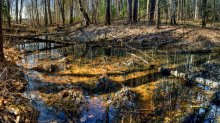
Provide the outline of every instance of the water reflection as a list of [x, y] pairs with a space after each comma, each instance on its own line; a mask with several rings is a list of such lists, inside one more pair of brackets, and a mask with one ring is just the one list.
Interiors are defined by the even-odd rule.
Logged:
[[[150, 74], [145, 75], [127, 79], [125, 74], [125, 80], [121, 82], [124, 86], [128, 86], [133, 88], [153, 82], [160, 80], [163, 80], [161, 85], [160, 83], [157, 88], [153, 93], [154, 95], [152, 100], [154, 109], [152, 112], [154, 112], [156, 116], [161, 116], [162, 119], [155, 120], [155, 122], [162, 120], [166, 117], [166, 115], [172, 116], [172, 112], [179, 110], [189, 110], [187, 105], [185, 109], [181, 107], [181, 102], [185, 102], [188, 105], [193, 105], [193, 101], [194, 101], [201, 106], [211, 107], [208, 110], [209, 112], [204, 120], [205, 121], [213, 121], [219, 113], [219, 107], [210, 103], [210, 99], [209, 101], [204, 94], [198, 93], [192, 88], [185, 85], [178, 84], [181, 80], [174, 78], [170, 79], [170, 81], [165, 81], [168, 77], [163, 77], [157, 70], [152, 68], [148, 70]], [[75, 59], [84, 57], [86, 60], [93, 59], [99, 57], [115, 57], [119, 58], [126, 57], [130, 57], [127, 53], [132, 53], [136, 54], [138, 52], [128, 49], [122, 49], [115, 47], [96, 47], [83, 44], [77, 45], [68, 46], [60, 44], [51, 43], [45, 42], [40, 42], [36, 43], [26, 43], [18, 45], [19, 50], [26, 50], [22, 58], [22, 64], [27, 64], [32, 67], [37, 65], [40, 60], [52, 60], [64, 58], [68, 55], [70, 55]], [[169, 55], [159, 54], [154, 54], [154, 59], [158, 59], [165, 62], [158, 67], [171, 67], [176, 70], [186, 73], [193, 72], [204, 64], [216, 59], [219, 59], [219, 54], [173, 54]], [[63, 112], [59, 112], [51, 107], [47, 107], [41, 100], [37, 93], [38, 88], [47, 88], [46, 84], [39, 83], [39, 80], [35, 78], [41, 73], [32, 70], [28, 70], [26, 77], [29, 83], [25, 95], [32, 100], [33, 106], [40, 112], [38, 120], [40, 122], [51, 121], [66, 122], [67, 118]], [[105, 106], [106, 100], [102, 98], [98, 95], [87, 96], [88, 106], [88, 110], [83, 112], [80, 118], [80, 122], [88, 123], [91, 122], [104, 122], [107, 120], [110, 122], [114, 122], [114, 118], [115, 118], [113, 109], [109, 109], [112, 114], [108, 114]], [[207, 85], [196, 84], [206, 90], [210, 90]], [[41, 37], [49, 40], [53, 40], [58, 37]], [[181, 119], [176, 118], [176, 121], [183, 121], [184, 117], [179, 118]], [[195, 120], [196, 116], [197, 115], [193, 115], [193, 118], [188, 118]], [[60, 38], [63, 40], [69, 40], [62, 37]], [[59, 66], [63, 66], [60, 63]]]

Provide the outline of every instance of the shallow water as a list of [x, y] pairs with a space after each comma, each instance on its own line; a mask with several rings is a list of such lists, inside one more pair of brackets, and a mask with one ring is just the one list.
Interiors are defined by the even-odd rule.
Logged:
[[[20, 66], [29, 64], [27, 65], [30, 67], [36, 66], [40, 61], [45, 60], [53, 60], [65, 58], [66, 56], [70, 55], [76, 60], [80, 58], [87, 60], [93, 59], [101, 57], [106, 58], [110, 58], [115, 57], [120, 59], [130, 57], [129, 53], [136, 54], [140, 56], [137, 51], [132, 50], [128, 49], [122, 49], [115, 47], [94, 47], [86, 45], [63, 46], [59, 44], [44, 42], [46, 43], [40, 42], [36, 43], [27, 43], [21, 44], [17, 46], [20, 51], [25, 50], [21, 62], [18, 63]], [[42, 73], [32, 70], [26, 70], [25, 77], [29, 83], [24, 94], [25, 96], [29, 98], [31, 102], [35, 109], [39, 111], [38, 122], [51, 122], [55, 121], [60, 122], [67, 122], [68, 118], [63, 111], [58, 111], [52, 107], [46, 106], [38, 94], [41, 92], [40, 88], [46, 90], [46, 93], [50, 93], [54, 91], [49, 89], [50, 86], [58, 86], [58, 84], [52, 84], [43, 81], [36, 76], [40, 76]], [[193, 70], [198, 67], [205, 63], [209, 63], [211, 60], [220, 58], [218, 54], [173, 54], [169, 55], [159, 54], [152, 54], [151, 57], [160, 61], [162, 61], [160, 67], [166, 67], [171, 66], [178, 70], [186, 73]], [[114, 110], [111, 110], [107, 116], [106, 112], [106, 108], [104, 104], [107, 100], [103, 98], [96, 94], [89, 94], [85, 95], [88, 102], [88, 110], [83, 112], [80, 117], [79, 121], [84, 123], [97, 122], [105, 122], [108, 115], [109, 122], [114, 122], [115, 117]], [[131, 79], [127, 79], [121, 82], [125, 86], [127, 86], [131, 88], [135, 88], [165, 78], [156, 70], [152, 68], [147, 71], [152, 71], [151, 74], [135, 77]], [[57, 63], [61, 71], [66, 69], [65, 66], [66, 63]], [[198, 85], [207, 90], [211, 90], [204, 85]], [[55, 38], [52, 37], [41, 37], [46, 38], [51, 40]], [[211, 120], [216, 118], [214, 118], [210, 115]], [[108, 99], [111, 100], [112, 96]], [[173, 81], [176, 81], [175, 77]]]

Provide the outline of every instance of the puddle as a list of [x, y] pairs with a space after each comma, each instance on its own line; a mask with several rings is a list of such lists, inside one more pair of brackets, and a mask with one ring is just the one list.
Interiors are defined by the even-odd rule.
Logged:
[[[20, 44], [17, 46], [20, 51], [26, 50], [23, 54], [21, 62], [17, 64], [21, 66], [28, 65], [30, 68], [36, 66], [40, 62], [46, 60], [48, 61], [53, 60], [62, 59], [71, 56], [74, 62], [71, 63], [71, 65], [76, 65], [76, 61], [80, 61], [80, 67], [88, 66], [92, 60], [97, 60], [97, 64], [94, 68], [97, 66], [101, 66], [105, 67], [110, 60], [110, 59], [117, 58], [118, 60], [112, 61], [110, 62], [115, 64], [118, 62], [119, 66], [123, 66], [125, 61], [128, 68], [135, 67], [137, 58], [133, 58], [129, 53], [135, 54], [138, 56], [142, 56], [138, 52], [133, 50], [127, 49], [123, 49], [115, 47], [110, 48], [108, 47], [94, 47], [87, 45], [80, 44], [82, 45], [65, 46], [61, 44], [39, 42], [37, 43], [28, 43]], [[208, 63], [215, 59], [219, 60], [219, 54], [173, 54], [169, 55], [159, 54], [151, 54], [150, 57], [158, 60], [161, 64], [154, 68], [153, 66], [147, 69], [143, 70], [146, 74], [144, 72], [135, 72], [130, 71], [124, 74], [108, 74], [112, 77], [109, 78], [117, 78], [119, 75], [120, 81], [117, 82], [132, 89], [137, 88], [140, 86], [155, 82], [161, 80], [168, 78], [163, 76], [158, 72], [157, 67], [170, 67], [185, 73], [199, 69], [204, 63]], [[27, 69], [25, 73], [25, 77], [29, 84], [26, 89], [24, 95], [29, 98], [32, 104], [39, 112], [38, 122], [67, 122], [68, 120], [66, 114], [62, 111], [58, 111], [52, 107], [48, 107], [41, 99], [38, 94], [43, 92], [39, 89], [42, 89], [46, 90], [45, 93], [52, 93], [53, 90], [49, 90], [49, 86], [53, 86], [58, 89], [59, 84], [51, 84], [43, 80], [39, 76], [45, 75], [56, 78], [61, 77], [59, 76], [42, 73], [32, 70]], [[83, 123], [98, 122], [104, 122], [107, 120], [110, 122], [114, 122], [115, 116], [114, 115], [114, 110], [107, 114], [106, 104], [108, 100], [104, 99], [101, 95], [93, 94], [88, 93], [89, 94], [85, 95], [88, 102], [88, 109], [80, 114], [79, 121]], [[61, 72], [66, 70], [67, 63], [53, 63], [59, 66]], [[198, 84], [203, 90], [210, 90], [209, 86]], [[49, 40], [53, 40], [58, 37], [46, 36], [48, 37], [41, 37]], [[214, 106], [210, 110], [212, 113], [212, 110], [219, 113], [219, 108]], [[84, 75], [89, 73], [80, 73], [78, 77], [76, 73], [76, 79], [83, 78], [82, 74]], [[179, 93], [170, 100], [178, 100]], [[132, 65], [124, 60], [129, 60], [132, 59]], [[211, 114], [206, 119], [214, 119]], [[57, 40], [69, 40], [63, 37]], [[95, 75], [94, 79], [98, 79], [100, 77]], [[154, 107], [159, 107], [156, 105], [161, 105], [155, 103]], [[136, 73], [142, 73], [138, 77]], [[63, 89], [68, 86], [68, 85], [61, 88]], [[176, 81], [175, 77], [172, 81]], [[100, 59], [105, 59], [101, 62]], [[136, 119], [139, 120], [141, 116]], [[154, 64], [154, 61], [150, 62]], [[106, 70], [107, 72], [112, 70]], [[135, 119], [129, 118], [135, 121]], [[145, 91], [148, 89], [146, 87]], [[123, 118], [124, 121], [128, 121], [124, 119]], [[65, 76], [68, 78], [68, 75]], [[166, 89], [163, 91], [166, 92]], [[139, 62], [141, 61], [139, 58]], [[143, 116], [145, 115], [139, 114]]]

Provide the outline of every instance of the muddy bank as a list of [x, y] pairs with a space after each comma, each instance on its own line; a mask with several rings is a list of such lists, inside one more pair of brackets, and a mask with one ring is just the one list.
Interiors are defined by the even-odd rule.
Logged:
[[17, 65], [16, 66], [15, 61], [19, 60], [18, 51], [12, 48], [6, 48], [5, 50], [6, 60], [1, 64], [0, 65], [0, 111], [0, 121], [3, 122], [36, 122], [37, 117], [38, 113], [33, 108], [30, 104], [28, 99], [23, 96], [23, 93], [27, 82], [21, 75], [21, 71]]

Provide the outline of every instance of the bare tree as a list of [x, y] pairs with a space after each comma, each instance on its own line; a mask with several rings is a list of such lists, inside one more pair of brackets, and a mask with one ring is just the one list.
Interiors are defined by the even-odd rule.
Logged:
[[91, 24], [91, 22], [88, 15], [82, 6], [82, 4], [81, 0], [79, 0], [79, 4], [80, 10], [83, 16], [87, 26]]
[[73, 2], [75, 1], [71, 0], [70, 1], [70, 24], [74, 23], [73, 22], [73, 12], [74, 6]]
[[19, 17], [20, 15], [19, 21], [21, 25], [22, 20], [22, 16], [23, 6], [23, 0], [20, 0], [20, 6]]
[[11, 4], [10, 0], [7, 0], [7, 17], [8, 27], [11, 28], [11, 16], [10, 12]]
[[47, 9], [47, 0], [44, 0], [44, 9], [45, 15], [44, 13], [45, 24], [46, 29], [48, 26], [48, 22]]
[[110, 6], [110, 0], [106, 0], [106, 6], [105, 19], [105, 25], [110, 25], [111, 24], [111, 20], [110, 15], [111, 17]]
[[48, 7], [48, 11], [50, 24], [53, 24], [51, 12], [51, 1], [49, 0], [47, 2]]
[[157, 0], [156, 5], [156, 10], [157, 14], [156, 19], [156, 28], [159, 29], [160, 23], [160, 0]]
[[170, 23], [172, 25], [176, 25], [176, 0], [170, 0], [170, 7], [171, 11], [170, 9], [171, 13], [170, 16], [171, 14], [170, 20], [171, 18]]
[[128, 22], [132, 22], [132, 0], [127, 0], [127, 20]]
[[150, 6], [149, 10], [150, 8], [149, 17], [149, 21], [151, 24], [154, 20], [154, 16], [155, 10], [156, 1], [154, 0], [150, 0]]
[[138, 0], [134, 0], [134, 4], [133, 13], [133, 21], [136, 22], [138, 21], [138, 3], [139, 1]]
[[4, 61], [4, 57], [3, 44], [3, 37], [2, 32], [3, 34], [2, 27], [2, 8], [3, 2], [4, 1], [0, 0], [0, 61]]
[[15, 5], [16, 3], [15, 7], [16, 5], [15, 9], [16, 8], [15, 13], [16, 15], [15, 14], [16, 18], [16, 22], [18, 25], [18, 8], [19, 10], [18, 6], [18, 2], [20, 1], [16, 0]]
[[65, 23], [65, 10], [64, 12], [65, 8], [64, 10], [65, 4], [65, 0], [58, 0], [58, 2], [60, 9], [62, 19], [63, 25], [64, 27]]
[[206, 27], [206, 22], [207, 14], [206, 10], [207, 4], [207, 0], [202, 0], [202, 28]]
[[195, 18], [193, 19], [198, 20], [199, 18], [199, 1], [201, 0], [195, 0]]

